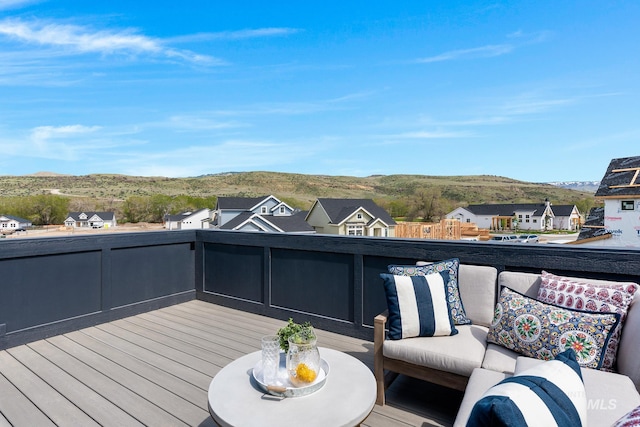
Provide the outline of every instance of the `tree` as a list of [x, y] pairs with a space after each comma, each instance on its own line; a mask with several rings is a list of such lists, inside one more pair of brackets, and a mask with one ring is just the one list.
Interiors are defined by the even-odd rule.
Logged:
[[439, 221], [442, 216], [444, 216], [443, 205], [441, 198], [441, 190], [438, 188], [432, 187], [417, 190], [413, 196], [409, 199], [409, 211], [407, 217], [408, 220], [413, 220], [417, 218], [422, 218], [423, 221], [430, 222], [434, 222]]
[[33, 196], [9, 198], [2, 207], [4, 213], [28, 219], [35, 225], [63, 224], [69, 211], [69, 199], [66, 197], [47, 194]]
[[409, 207], [407, 201], [403, 200], [394, 200], [388, 203], [387, 209], [390, 215], [395, 218], [402, 217], [406, 217], [409, 212]]
[[148, 222], [151, 216], [151, 201], [149, 197], [143, 196], [130, 196], [125, 201], [123, 205], [123, 210], [125, 222], [137, 223], [140, 222]]
[[595, 205], [595, 200], [592, 198], [583, 198], [575, 203], [575, 205], [583, 218], [586, 218], [590, 211]]

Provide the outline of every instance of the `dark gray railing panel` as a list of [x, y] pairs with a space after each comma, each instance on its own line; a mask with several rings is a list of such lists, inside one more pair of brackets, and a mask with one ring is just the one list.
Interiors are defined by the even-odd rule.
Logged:
[[0, 323], [6, 324], [6, 333], [11, 333], [19, 330], [100, 311], [101, 305], [101, 274], [100, 251], [88, 252], [0, 260]]
[[204, 290], [211, 293], [257, 303], [264, 303], [263, 283], [264, 277], [264, 251], [262, 246], [257, 247], [236, 245], [212, 244], [204, 243]]
[[350, 322], [354, 322], [354, 309], [353, 256], [349, 254], [343, 254], [324, 252], [276, 249], [271, 249], [271, 305], [290, 310], [312, 314]]
[[191, 243], [174, 244], [117, 249], [111, 249], [111, 304], [114, 308], [182, 292], [193, 290], [195, 281], [194, 258], [195, 253]]
[[189, 231], [146, 233], [117, 233], [48, 238], [13, 239], [0, 242], [0, 349], [22, 344], [35, 340], [173, 304], [195, 298], [195, 231]]

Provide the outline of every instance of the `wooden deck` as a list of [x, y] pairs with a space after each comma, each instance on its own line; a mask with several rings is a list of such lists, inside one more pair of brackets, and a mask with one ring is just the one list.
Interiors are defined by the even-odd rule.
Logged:
[[[198, 301], [185, 303], [17, 347], [0, 352], [0, 426], [140, 426], [214, 426], [207, 409], [207, 390], [212, 377], [229, 362], [245, 354], [258, 350], [260, 336], [276, 332], [285, 322]], [[452, 423], [462, 397], [461, 393], [408, 378], [399, 377], [387, 393], [388, 404], [384, 407], [376, 406], [363, 425], [368, 426], [446, 426]], [[353, 355], [373, 368], [373, 343], [323, 331], [317, 331], [319, 344]]]

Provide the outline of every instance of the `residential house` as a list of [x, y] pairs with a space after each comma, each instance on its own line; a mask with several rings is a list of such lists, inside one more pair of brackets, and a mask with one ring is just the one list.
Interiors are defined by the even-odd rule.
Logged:
[[4, 234], [11, 233], [17, 230], [25, 230], [30, 227], [32, 227], [32, 223], [28, 220], [20, 217], [9, 215], [0, 215], [0, 233]]
[[553, 224], [553, 229], [559, 230], [576, 231], [580, 229], [582, 221], [582, 217], [578, 209], [575, 205], [550, 205], [554, 215]]
[[557, 229], [562, 230], [576, 230], [580, 224], [580, 213], [575, 205], [553, 205], [546, 199], [544, 203], [534, 204], [480, 204], [457, 208], [445, 216], [449, 219], [457, 219], [464, 223], [475, 223], [478, 228], [484, 228], [494, 230], [512, 230], [516, 229], [538, 231]]
[[[604, 210], [595, 211], [592, 220], [585, 224], [585, 230], [580, 235], [575, 243], [592, 243], [602, 246], [640, 246], [640, 156], [612, 159], [595, 195], [596, 199], [604, 201]], [[601, 215], [595, 216], [598, 211]]]
[[314, 202], [305, 219], [318, 233], [361, 236], [395, 237], [396, 223], [388, 213], [371, 199], [347, 199], [319, 198]]
[[237, 197], [218, 197], [216, 208], [213, 214], [212, 226], [219, 229], [228, 230], [271, 232], [302, 233], [312, 234], [316, 232], [305, 220], [305, 213], [294, 209], [274, 196], [271, 195], [251, 198]]
[[173, 215], [167, 214], [164, 218], [164, 228], [171, 230], [202, 229], [206, 229], [210, 228], [211, 214], [211, 210], [207, 208], [203, 208], [196, 211], [188, 211]]
[[114, 212], [70, 212], [64, 222], [65, 226], [76, 228], [91, 228], [95, 229], [104, 228], [116, 227], [117, 225], [116, 217]]

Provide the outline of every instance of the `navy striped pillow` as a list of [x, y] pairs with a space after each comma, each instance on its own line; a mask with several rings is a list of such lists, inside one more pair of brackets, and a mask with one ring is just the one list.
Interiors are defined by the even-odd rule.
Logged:
[[449, 280], [448, 273], [444, 271], [423, 276], [400, 276], [384, 273], [379, 275], [383, 279], [389, 314], [388, 319], [388, 338], [395, 340], [412, 337], [445, 336], [457, 334], [451, 315], [451, 307], [446, 295], [446, 285]]
[[467, 423], [467, 427], [494, 426], [549, 426], [573, 427], [586, 425], [587, 403], [585, 390], [579, 366], [573, 350], [569, 349], [557, 356], [554, 360], [543, 363], [502, 381], [487, 391], [475, 405]]

